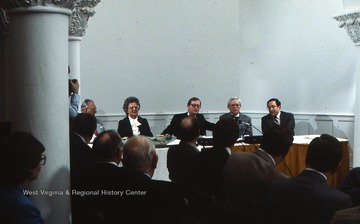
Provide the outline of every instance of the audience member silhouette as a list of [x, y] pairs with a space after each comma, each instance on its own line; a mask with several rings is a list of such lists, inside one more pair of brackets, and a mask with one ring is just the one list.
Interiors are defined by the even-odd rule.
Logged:
[[45, 155], [41, 154], [45, 151], [45, 149], [41, 142], [35, 138], [32, 134], [25, 132], [16, 132], [1, 142], [0, 149], [1, 153], [0, 162], [0, 215], [2, 223], [33, 223], [39, 224], [44, 223], [44, 221], [37, 206], [33, 203], [27, 195], [25, 188], [27, 184], [34, 180], [38, 177], [42, 165], [45, 165], [46, 159]]
[[197, 118], [188, 116], [181, 121], [178, 138], [181, 140], [179, 144], [170, 147], [167, 153], [167, 166], [169, 173], [169, 179], [174, 182], [185, 184], [190, 184], [190, 179], [191, 175], [194, 170], [194, 163], [199, 151], [196, 145], [197, 138], [199, 137], [200, 131], [200, 124]]
[[276, 126], [268, 129], [264, 132], [260, 148], [252, 152], [234, 152], [229, 158], [224, 168], [224, 172], [225, 194], [226, 198], [225, 205], [229, 213], [229, 216], [233, 223], [249, 223], [254, 224], [264, 222], [265, 203], [268, 187], [273, 179], [287, 178], [286, 176], [275, 169], [276, 165], [283, 161], [293, 141], [293, 136], [291, 131], [284, 127]]
[[82, 223], [101, 223], [118, 222], [119, 220], [117, 216], [115, 220], [110, 220], [113, 216], [108, 214], [113, 208], [117, 206], [119, 199], [119, 195], [115, 194], [113, 195], [107, 194], [107, 192], [122, 191], [126, 190], [122, 182], [124, 178], [124, 169], [117, 166], [120, 164], [122, 153], [122, 141], [116, 130], [110, 130], [101, 133], [95, 138], [92, 149], [96, 158], [96, 162], [92, 168], [88, 170], [87, 174], [83, 178], [85, 189], [78, 189], [90, 192], [95, 192], [97, 194], [80, 197], [82, 204], [81, 208]]
[[269, 189], [267, 204], [269, 209], [270, 219], [273, 223], [304, 223], [329, 224], [336, 211], [350, 207], [352, 205], [351, 198], [347, 195], [327, 185], [327, 178], [334, 173], [339, 165], [343, 155], [342, 147], [340, 143], [336, 138], [326, 134], [320, 136], [313, 139], [309, 145], [306, 157], [306, 169], [296, 177], [288, 179], [273, 181]]
[[357, 206], [360, 205], [360, 167], [352, 168], [345, 178], [343, 182], [337, 189], [349, 195], [352, 199], [353, 206]]
[[203, 194], [202, 201], [199, 207], [201, 207], [201, 223], [221, 223], [225, 221], [226, 216], [224, 216], [223, 205], [224, 198], [223, 191], [223, 169], [231, 153], [230, 147], [234, 145], [239, 136], [239, 129], [238, 124], [233, 118], [225, 118], [218, 121], [215, 125], [213, 132], [213, 148], [204, 148], [199, 154], [195, 166], [193, 180], [198, 191]]
[[[70, 178], [71, 190], [84, 189], [82, 178], [95, 163], [95, 157], [92, 149], [88, 145], [96, 129], [96, 119], [93, 115], [85, 113], [79, 113], [75, 118], [72, 124], [72, 130], [70, 134]], [[78, 219], [78, 213], [81, 209], [81, 205], [79, 200], [82, 197], [71, 194], [71, 199], [72, 219], [74, 224], [81, 223]]]
[[123, 150], [123, 158], [122, 162], [126, 172], [126, 176], [125, 181], [127, 184], [125, 195], [121, 197], [121, 202], [118, 206], [119, 212], [114, 214], [120, 219], [125, 220], [131, 220], [131, 223], [162, 223], [166, 224], [177, 223], [192, 223], [191, 216], [190, 218], [188, 208], [185, 203], [184, 196], [174, 183], [164, 181], [152, 180], [153, 175], [157, 164], [158, 158], [156, 154], [155, 146], [153, 142], [144, 136], [133, 136], [126, 141]]

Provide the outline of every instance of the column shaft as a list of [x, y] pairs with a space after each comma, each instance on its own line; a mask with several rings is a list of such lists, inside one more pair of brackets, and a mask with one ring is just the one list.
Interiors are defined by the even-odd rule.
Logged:
[[[46, 223], [69, 223], [70, 211], [70, 196], [65, 194], [69, 187], [69, 125], [68, 90], [68, 31], [70, 10], [60, 8], [37, 6], [25, 8], [17, 8], [9, 10], [11, 25], [9, 40], [9, 73], [11, 77], [12, 127], [14, 131], [19, 130], [28, 131], [34, 134], [44, 145], [46, 149], [47, 163], [43, 166], [38, 179], [32, 182], [30, 187], [35, 190], [39, 190], [39, 195], [32, 198], [39, 207]], [[42, 195], [41, 190], [60, 194], [56, 196]]]

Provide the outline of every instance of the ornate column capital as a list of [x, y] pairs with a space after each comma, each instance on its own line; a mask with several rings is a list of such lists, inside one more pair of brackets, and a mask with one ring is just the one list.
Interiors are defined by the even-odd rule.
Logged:
[[81, 37], [85, 35], [85, 32], [89, 18], [93, 16], [95, 13], [94, 7], [101, 1], [99, 0], [78, 0], [75, 7], [72, 10], [72, 14], [70, 18], [69, 35], [72, 36], [76, 36]]
[[69, 35], [81, 37], [85, 35], [85, 32], [89, 18], [95, 14], [94, 7], [102, 0], [0, 0], [0, 33], [7, 32], [9, 29], [9, 22], [5, 11], [12, 9], [21, 7], [42, 6], [49, 6], [53, 7], [66, 8], [72, 10], [72, 15], [70, 16], [69, 29]]
[[356, 11], [358, 12], [353, 12], [337, 16], [333, 17], [339, 22], [339, 28], [344, 28], [347, 32], [352, 41], [354, 42], [356, 46], [360, 46], [360, 11]]

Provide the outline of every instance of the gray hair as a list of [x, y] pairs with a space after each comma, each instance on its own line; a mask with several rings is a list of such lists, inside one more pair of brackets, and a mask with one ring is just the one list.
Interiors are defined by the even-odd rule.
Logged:
[[151, 140], [146, 137], [139, 135], [141, 136], [134, 136], [128, 139], [123, 148], [123, 164], [125, 168], [131, 171], [143, 171], [150, 166], [151, 166], [152, 158], [156, 153], [156, 150], [155, 145]]
[[241, 105], [241, 100], [237, 97], [231, 97], [229, 100], [227, 105], [229, 106], [231, 102], [231, 101], [235, 100], [239, 100], [240, 107]]
[[85, 109], [89, 108], [89, 104], [90, 102], [94, 102], [94, 101], [90, 99], [86, 99], [82, 102], [81, 107], [81, 111]]

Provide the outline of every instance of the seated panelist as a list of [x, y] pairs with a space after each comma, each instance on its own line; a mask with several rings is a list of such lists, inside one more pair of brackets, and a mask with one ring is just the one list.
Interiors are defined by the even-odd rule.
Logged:
[[196, 97], [192, 97], [192, 98], [188, 100], [187, 107], [188, 111], [184, 113], [174, 115], [170, 123], [166, 129], [161, 133], [164, 134], [174, 135], [178, 137], [180, 128], [181, 120], [187, 116], [191, 116], [195, 117], [199, 120], [200, 124], [200, 135], [206, 135], [206, 130], [213, 131], [215, 124], [210, 122], [206, 121], [204, 115], [200, 114], [199, 112], [201, 108], [201, 103], [200, 99]]
[[138, 115], [140, 108], [140, 103], [138, 99], [138, 98], [131, 96], [127, 98], [126, 98], [123, 105], [123, 109], [125, 112], [127, 116], [123, 119], [119, 121], [117, 130], [121, 137], [130, 137], [134, 136], [141, 135], [152, 137], [153, 135], [151, 131], [148, 123], [146, 119], [139, 116]]
[[274, 98], [272, 98], [267, 101], [267, 106], [269, 113], [261, 118], [261, 122], [262, 132], [264, 132], [272, 127], [276, 126], [280, 126], [285, 127], [291, 130], [294, 136], [295, 134], [294, 130], [295, 128], [295, 122], [294, 115], [291, 113], [282, 111], [281, 108], [281, 103], [278, 99]]
[[251, 119], [249, 116], [242, 114], [244, 113], [239, 113], [242, 106], [240, 99], [238, 97], [234, 97], [229, 99], [227, 107], [228, 107], [229, 111], [229, 113], [224, 114], [220, 116], [220, 119], [228, 118], [232, 118], [236, 120], [239, 126], [240, 133], [238, 134], [241, 136], [247, 135], [252, 136], [252, 126]]

